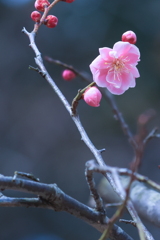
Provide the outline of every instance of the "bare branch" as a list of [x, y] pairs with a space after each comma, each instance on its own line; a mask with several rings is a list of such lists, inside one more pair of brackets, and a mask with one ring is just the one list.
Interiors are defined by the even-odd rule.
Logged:
[[[31, 193], [40, 196], [37, 198], [14, 198], [6, 197], [2, 195], [0, 197], [0, 206], [5, 207], [35, 207], [46, 208], [51, 209], [57, 211], [65, 211], [79, 218], [98, 230], [98, 231], [103, 232], [108, 224], [108, 217], [101, 213], [83, 204], [64, 193], [56, 184], [46, 184], [17, 178], [13, 181], [13, 177], [8, 177], [0, 176], [0, 188], [7, 189], [17, 190], [23, 192]], [[119, 227], [115, 224], [110, 235], [110, 240], [134, 240]]]
[[[148, 185], [148, 182], [140, 182], [135, 180], [132, 184], [131, 186], [130, 193], [130, 198], [134, 205], [139, 215], [143, 218], [156, 226], [160, 227], [160, 217], [159, 219], [160, 213], [160, 192], [155, 191], [155, 190]], [[103, 178], [98, 188], [99, 193], [104, 201], [114, 203], [121, 202], [121, 199], [115, 193], [110, 186], [110, 184], [105, 180], [107, 179]], [[129, 176], [121, 176], [121, 181], [124, 188], [126, 188], [128, 185], [130, 178]]]
[[136, 227], [136, 223], [135, 222], [131, 220], [119, 219], [119, 222], [123, 222], [124, 223], [134, 225], [132, 226]]
[[145, 146], [151, 139], [156, 138], [160, 138], [160, 134], [157, 133], [158, 129], [159, 128], [154, 128], [148, 135], [144, 140], [143, 142]]

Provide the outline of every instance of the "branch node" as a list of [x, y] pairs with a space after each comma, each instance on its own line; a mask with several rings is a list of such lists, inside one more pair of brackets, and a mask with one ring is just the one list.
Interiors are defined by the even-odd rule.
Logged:
[[32, 173], [28, 173], [15, 171], [14, 174], [12, 181], [14, 182], [17, 177], [18, 176], [25, 177], [31, 180], [36, 182], [40, 182], [40, 179], [35, 177]]
[[131, 220], [119, 219], [119, 222], [123, 222], [124, 223], [134, 225], [132, 226], [136, 227], [136, 222]]
[[102, 153], [106, 151], [106, 149], [104, 148], [102, 149], [100, 149], [99, 152]]

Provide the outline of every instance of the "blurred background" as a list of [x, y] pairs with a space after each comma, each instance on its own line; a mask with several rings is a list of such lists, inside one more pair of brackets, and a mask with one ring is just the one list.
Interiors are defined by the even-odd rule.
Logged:
[[[56, 183], [66, 193], [87, 205], [89, 193], [84, 174], [85, 162], [93, 158], [91, 153], [80, 139], [80, 135], [66, 110], [47, 82], [37, 73], [28, 69], [29, 65], [35, 66], [33, 51], [28, 47], [29, 43], [28, 37], [20, 32], [24, 25], [28, 31], [32, 31], [34, 23], [30, 17], [31, 12], [35, 10], [34, 5], [35, 0], [0, 0], [0, 66], [1, 70], [0, 93], [0, 173], [7, 176], [12, 176], [15, 171], [31, 172], [44, 183]], [[43, 56], [47, 55], [73, 65], [79, 70], [88, 72], [90, 75], [89, 65], [98, 54], [98, 48], [106, 46], [112, 48], [115, 42], [121, 40], [121, 35], [128, 30], [134, 31], [137, 35], [137, 45], [141, 53], [141, 61], [138, 66], [141, 77], [136, 80], [137, 84], [134, 89], [130, 89], [121, 96], [116, 96], [117, 103], [132, 131], [136, 134], [136, 124], [138, 116], [149, 108], [155, 109], [157, 114], [148, 127], [151, 131], [154, 126], [159, 126], [160, 112], [160, 0], [136, 0], [132, 1], [124, 0], [76, 0], [71, 4], [61, 2], [52, 9], [51, 14], [56, 15], [59, 21], [57, 27], [52, 30], [43, 25], [39, 30], [36, 42]], [[100, 233], [80, 220], [66, 213], [61, 213], [43, 209], [7, 208], [0, 208], [0, 224], [1, 228], [0, 239], [5, 240], [76, 240], [89, 239], [96, 240], [100, 237]], [[102, 99], [100, 108], [93, 108], [81, 101], [78, 107], [78, 111], [83, 125], [92, 141], [98, 149], [107, 148], [103, 156], [106, 163], [113, 166], [128, 167], [133, 157], [133, 151], [122, 131], [119, 124], [113, 117], [112, 110], [106, 101]], [[160, 141], [155, 139], [150, 142], [145, 150], [143, 161], [140, 172], [159, 182], [160, 174], [158, 167], [160, 163]], [[47, 69], [70, 103], [77, 93], [78, 89], [82, 88], [87, 85], [78, 78], [68, 83], [62, 79], [62, 68], [45, 62]], [[117, 223], [135, 239], [138, 239], [137, 231], [131, 226]], [[155, 238], [159, 238], [159, 229], [149, 224], [144, 222]], [[3, 191], [6, 196], [25, 196], [27, 195], [11, 191]], [[110, 218], [116, 209], [108, 210], [108, 215]], [[99, 175], [95, 175], [97, 184], [101, 178]]]

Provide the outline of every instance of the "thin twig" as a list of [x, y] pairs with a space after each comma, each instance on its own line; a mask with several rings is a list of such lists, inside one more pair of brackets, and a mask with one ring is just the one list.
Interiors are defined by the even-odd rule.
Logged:
[[78, 105], [79, 100], [81, 100], [83, 96], [83, 95], [87, 89], [94, 86], [95, 85], [97, 84], [94, 82], [93, 82], [88, 85], [88, 86], [81, 90], [78, 90], [78, 93], [74, 99], [73, 99], [71, 108], [72, 112], [72, 115], [75, 115], [76, 114], [76, 110]]
[[[124, 168], [120, 168], [108, 166], [107, 165], [102, 167], [97, 164], [92, 160], [88, 161], [90, 162], [90, 172], [92, 169], [92, 171], [103, 174], [104, 175], [105, 173], [109, 173], [113, 174], [114, 171], [117, 171], [119, 175], [120, 175], [124, 176], [122, 175], [130, 176], [132, 175], [132, 171], [128, 169]], [[134, 171], [133, 176], [134, 180], [139, 180], [137, 181], [146, 183], [156, 190], [160, 191], [160, 184], [158, 184], [155, 182], [151, 180], [147, 177], [135, 172]]]
[[136, 227], [136, 223], [135, 222], [131, 220], [119, 219], [119, 223], [120, 222], [133, 225], [135, 227]]
[[151, 139], [156, 138], [160, 138], [160, 134], [157, 133], [158, 129], [159, 128], [154, 128], [143, 141], [143, 142], [145, 146]]
[[89, 160], [86, 164], [85, 173], [86, 178], [89, 188], [91, 192], [91, 196], [94, 198], [96, 205], [96, 209], [102, 213], [103, 213], [104, 215], [105, 211], [103, 207], [103, 201], [99, 195], [95, 187], [95, 183], [93, 177], [93, 173], [92, 169], [90, 172], [90, 162]]

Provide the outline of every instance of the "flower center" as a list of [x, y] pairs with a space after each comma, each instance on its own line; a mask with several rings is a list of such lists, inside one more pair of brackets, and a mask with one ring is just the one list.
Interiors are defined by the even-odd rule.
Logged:
[[128, 67], [127, 69], [126, 63], [129, 61], [128, 57], [127, 57], [123, 59], [123, 56], [122, 56], [118, 58], [119, 57], [114, 56], [113, 61], [109, 63], [105, 62], [105, 64], [108, 66], [106, 67], [110, 70], [107, 72], [113, 72], [114, 74], [114, 79], [115, 81], [117, 76], [117, 78], [120, 82], [119, 76], [119, 74], [120, 76], [122, 72], [126, 72], [129, 73], [130, 71]]

